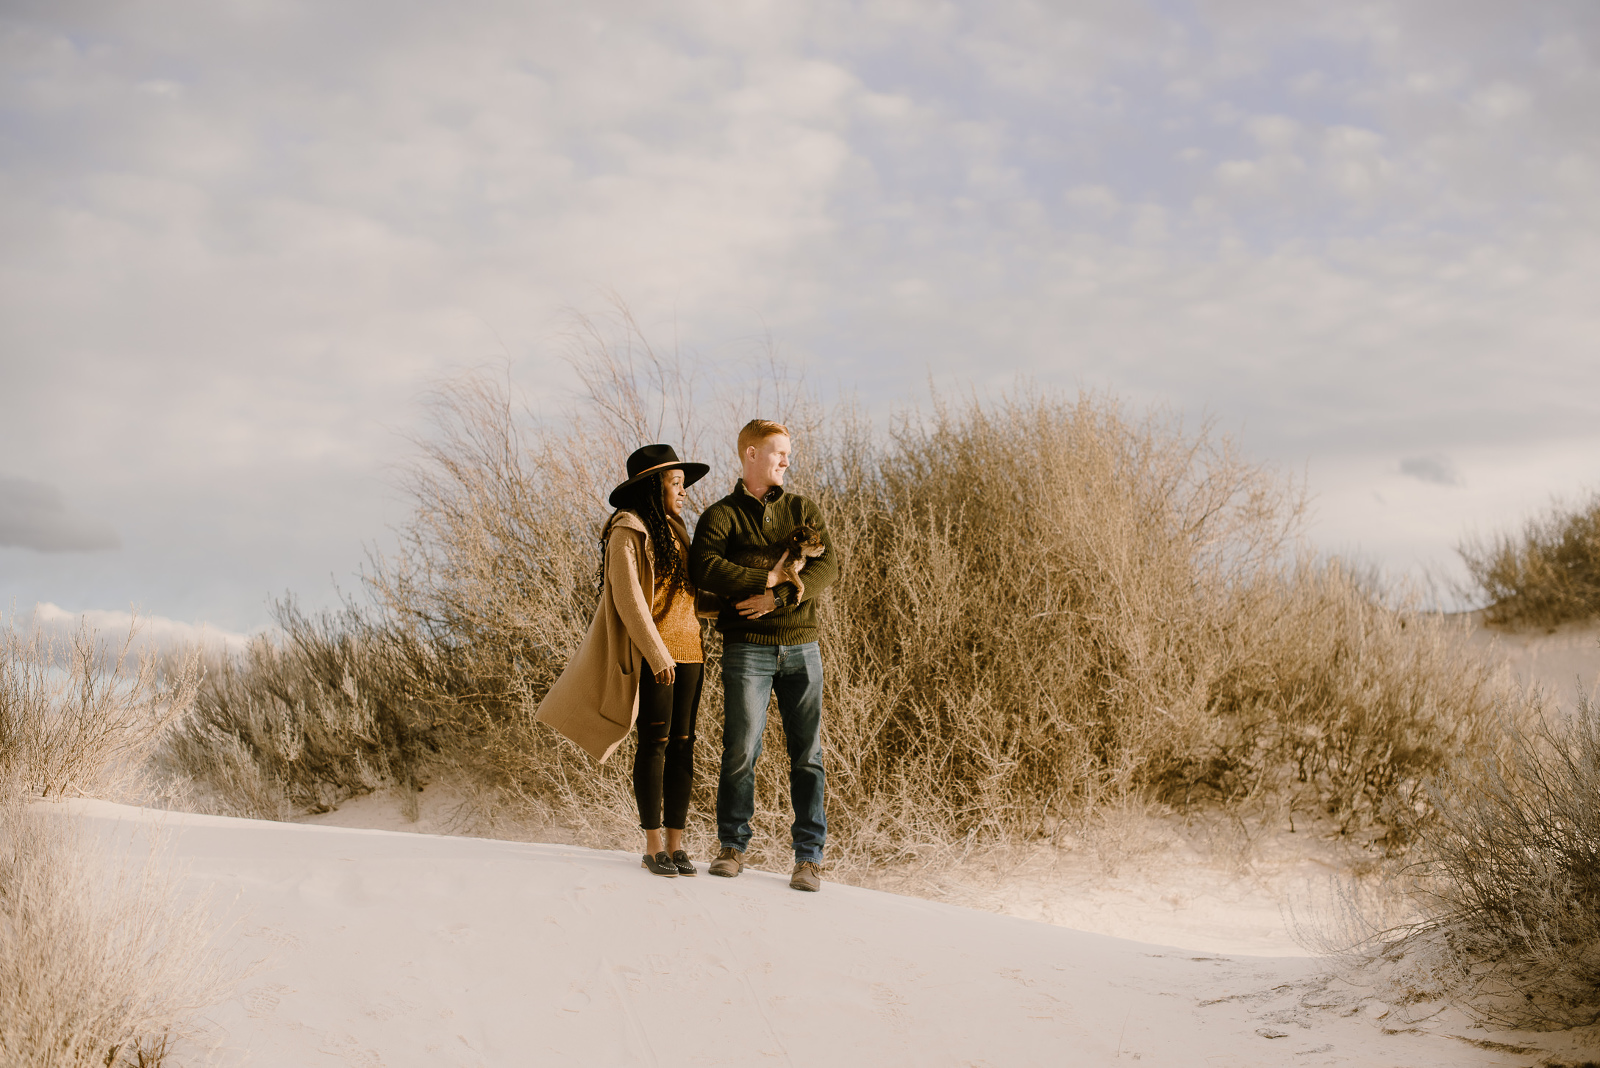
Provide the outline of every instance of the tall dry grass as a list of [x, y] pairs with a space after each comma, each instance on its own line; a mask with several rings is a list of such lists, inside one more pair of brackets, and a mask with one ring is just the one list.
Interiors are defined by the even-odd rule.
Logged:
[[1418, 824], [1419, 858], [1411, 870], [1427, 914], [1423, 922], [1381, 934], [1383, 956], [1429, 970], [1440, 995], [1454, 998], [1491, 1025], [1514, 1027], [1555, 1028], [1600, 1023], [1600, 805], [1600, 709], [1582, 697], [1576, 712], [1527, 724], [1523, 718], [1507, 721], [1501, 746], [1453, 761], [1431, 784], [1434, 818]]
[[167, 676], [149, 656], [128, 664], [132, 634], [120, 645], [101, 646], [92, 630], [81, 629], [64, 645], [37, 633], [19, 634], [9, 622], [0, 633], [0, 1063], [19, 1068], [93, 1068], [162, 1064], [173, 1040], [191, 1032], [194, 1014], [221, 998], [231, 971], [214, 948], [211, 916], [204, 902], [178, 906], [175, 886], [154, 861], [144, 866], [121, 865], [87, 839], [71, 814], [58, 811], [45, 799], [84, 794], [138, 799], [146, 793], [142, 763], [192, 701], [199, 674], [196, 658], [180, 658]]
[[1457, 547], [1472, 580], [1487, 601], [1486, 616], [1490, 622], [1512, 626], [1554, 626], [1564, 621], [1600, 617], [1600, 493], [1595, 493], [1571, 506], [1558, 502], [1525, 522], [1520, 532], [1505, 532], [1465, 540]]
[[[884, 436], [844, 408], [825, 421], [792, 390], [763, 414], [791, 421], [797, 450], [790, 484], [820, 502], [845, 572], [822, 606], [831, 863], [839, 874], [965, 843], [1022, 841], [1064, 833], [1096, 811], [1124, 804], [1257, 806], [1284, 819], [1329, 816], [1342, 830], [1384, 834], [1391, 810], [1428, 805], [1420, 783], [1453, 753], [1474, 750], [1491, 734], [1496, 684], [1447, 624], [1388, 599], [1338, 562], [1308, 559], [1296, 541], [1303, 496], [1295, 484], [1243, 459], [1225, 438], [1160, 417], [1132, 416], [1107, 397], [1022, 393], [996, 403], [944, 402], [909, 412]], [[526, 817], [562, 824], [582, 842], [631, 846], [638, 830], [627, 774], [629, 745], [600, 770], [530, 714], [580, 640], [594, 609], [603, 500], [629, 450], [660, 439], [714, 465], [690, 501], [696, 511], [726, 491], [736, 477], [732, 433], [754, 410], [700, 392], [682, 362], [650, 350], [627, 320], [619, 336], [589, 331], [576, 358], [589, 398], [564, 419], [535, 421], [514, 407], [507, 384], [475, 375], [442, 389], [407, 483], [416, 507], [395, 552], [374, 558], [366, 578], [371, 605], [236, 663], [227, 686], [203, 694], [176, 757], [241, 809], [264, 814], [397, 780], [416, 759], [455, 766]], [[787, 854], [787, 768], [771, 756], [758, 767], [755, 860], [773, 862]], [[716, 685], [706, 688], [690, 839], [708, 845], [722, 712]], [[383, 691], [427, 724], [429, 747], [354, 725], [361, 695]], [[316, 695], [285, 678], [317, 676]], [[711, 635], [707, 669], [715, 677], [719, 645]], [[774, 721], [766, 752], [784, 752]]]

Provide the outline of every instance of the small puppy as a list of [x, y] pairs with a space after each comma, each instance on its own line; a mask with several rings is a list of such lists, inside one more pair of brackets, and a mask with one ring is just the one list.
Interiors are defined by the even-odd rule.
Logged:
[[[805, 586], [799, 574], [809, 560], [824, 555], [825, 546], [818, 531], [808, 525], [799, 525], [782, 541], [764, 546], [753, 546], [729, 556], [729, 561], [738, 565], [770, 571], [783, 559], [782, 577], [796, 587], [796, 601], [803, 595]], [[696, 614], [703, 618], [717, 618], [723, 607], [723, 599], [705, 590], [699, 590], [696, 599]]]
[[730, 561], [740, 565], [769, 571], [779, 564], [780, 558], [784, 561], [782, 572], [783, 579], [795, 585], [797, 602], [804, 594], [804, 584], [800, 577], [800, 572], [809, 560], [824, 555], [825, 547], [819, 532], [808, 525], [798, 525], [784, 540], [768, 545], [748, 548], [730, 557]]

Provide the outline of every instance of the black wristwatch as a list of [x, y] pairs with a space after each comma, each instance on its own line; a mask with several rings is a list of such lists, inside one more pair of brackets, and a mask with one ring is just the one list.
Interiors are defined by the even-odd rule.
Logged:
[[778, 587], [773, 587], [773, 593], [776, 608], [785, 606], [785, 593]]

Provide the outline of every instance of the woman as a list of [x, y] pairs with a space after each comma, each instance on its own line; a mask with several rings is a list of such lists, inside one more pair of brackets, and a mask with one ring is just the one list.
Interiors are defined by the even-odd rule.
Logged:
[[582, 645], [540, 705], [535, 718], [554, 727], [603, 763], [637, 722], [638, 740], [632, 780], [647, 846], [641, 865], [660, 877], [695, 876], [696, 869], [681, 845], [693, 779], [694, 728], [702, 684], [703, 652], [687, 567], [689, 537], [681, 516], [687, 488], [708, 473], [708, 465], [679, 461], [672, 446], [657, 444], [636, 450], [627, 461], [628, 478], [609, 495], [615, 511], [602, 531], [602, 587], [599, 608]]

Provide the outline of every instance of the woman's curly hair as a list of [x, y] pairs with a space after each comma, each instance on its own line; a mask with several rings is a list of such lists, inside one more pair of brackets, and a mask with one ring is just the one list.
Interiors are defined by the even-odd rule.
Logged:
[[[676, 592], [689, 586], [686, 556], [669, 522], [665, 508], [663, 479], [667, 472], [657, 471], [624, 490], [618, 510], [631, 512], [641, 520], [648, 534], [658, 584], [663, 575], [667, 576], [669, 592]], [[600, 582], [603, 588], [605, 567], [604, 562], [605, 543], [612, 525], [608, 521], [601, 539], [601, 554]]]

